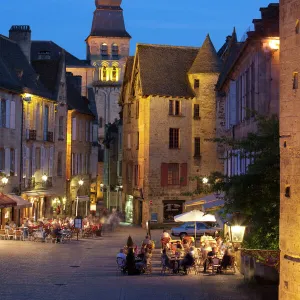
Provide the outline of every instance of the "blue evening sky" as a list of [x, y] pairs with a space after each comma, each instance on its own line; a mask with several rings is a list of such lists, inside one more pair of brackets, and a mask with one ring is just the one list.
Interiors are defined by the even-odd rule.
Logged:
[[[238, 37], [242, 37], [252, 23], [252, 19], [261, 17], [259, 8], [267, 6], [271, 1], [263, 0], [191, 0], [186, 1], [178, 0], [123, 0], [122, 6], [124, 10], [125, 19], [127, 30], [132, 36], [131, 49], [131, 55], [135, 50], [135, 46], [137, 42], [146, 43], [197, 46], [201, 45], [207, 33], [209, 33], [217, 50], [221, 47], [227, 35], [231, 34], [234, 25], [236, 26]], [[7, 35], [11, 25], [30, 25], [32, 30], [32, 39], [37, 40], [52, 40], [79, 58], [85, 58], [85, 39], [89, 34], [91, 27], [94, 8], [94, 0], [1, 0], [0, 34]], [[278, 4], [278, 0], [272, 0]]]

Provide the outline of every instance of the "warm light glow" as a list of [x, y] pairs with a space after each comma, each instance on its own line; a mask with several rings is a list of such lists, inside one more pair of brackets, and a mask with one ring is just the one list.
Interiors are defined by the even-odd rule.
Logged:
[[209, 180], [207, 179], [209, 178], [205, 177], [202, 179], [203, 184], [207, 184]]
[[27, 93], [26, 92], [23, 96], [23, 100], [29, 102], [31, 101], [32, 95]]
[[100, 187], [103, 188], [104, 186], [103, 182], [102, 184], [101, 182]]
[[263, 47], [265, 51], [275, 51], [279, 50], [280, 46], [280, 39], [275, 37], [271, 37], [267, 39], [263, 42]]
[[280, 45], [280, 40], [278, 39], [271, 39], [273, 40], [269, 40], [269, 47], [273, 50], [278, 50]]
[[95, 203], [91, 203], [90, 206], [90, 211], [96, 211], [96, 204]]
[[62, 201], [65, 206], [66, 202], [66, 200], [65, 196], [62, 200]]
[[3, 177], [1, 180], [3, 185], [6, 185], [8, 182], [8, 178], [7, 177]]
[[242, 243], [244, 238], [245, 228], [247, 227], [243, 226], [235, 225], [237, 226], [231, 226], [231, 241], [234, 243]]
[[48, 179], [48, 177], [45, 173], [42, 177], [42, 179], [45, 183]]
[[80, 181], [78, 182], [81, 187], [84, 183], [85, 182], [81, 179], [82, 180], [78, 180]]

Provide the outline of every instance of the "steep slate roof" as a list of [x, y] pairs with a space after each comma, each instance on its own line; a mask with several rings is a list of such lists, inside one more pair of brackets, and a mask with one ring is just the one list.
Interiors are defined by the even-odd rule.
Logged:
[[129, 56], [126, 61], [126, 65], [125, 70], [123, 82], [124, 84], [130, 81], [131, 79], [133, 67], [134, 61], [134, 56]]
[[30, 64], [20, 48], [17, 43], [4, 36], [0, 35], [0, 87], [20, 93], [25, 92], [44, 97], [51, 99], [53, 99], [52, 95], [43, 85], [39, 79], [38, 81], [38, 76], [33, 68]]
[[65, 58], [66, 64], [67, 66], [82, 67], [91, 67], [87, 61], [85, 60], [81, 60], [74, 56], [64, 49], [52, 41], [32, 41], [31, 50], [31, 60], [38, 60], [40, 51], [41, 52], [46, 51], [50, 52], [51, 61], [52, 60], [59, 60], [60, 56], [63, 51], [65, 52]]
[[189, 71], [189, 74], [206, 73], [211, 73], [215, 72], [216, 73], [220, 72], [222, 64], [221, 60], [220, 60], [214, 47], [209, 35], [208, 34], [192, 66]]
[[183, 97], [194, 97], [194, 93], [190, 86], [188, 79], [188, 71], [191, 67], [197, 55], [199, 48], [172, 46], [137, 44], [137, 57], [140, 67], [140, 74], [142, 93], [144, 96], [153, 95]]
[[79, 113], [86, 114], [93, 116], [94, 116], [90, 109], [89, 108], [89, 100], [85, 97], [81, 96], [80, 92], [74, 84], [73, 78], [72, 77], [74, 76], [67, 76], [67, 102], [69, 109], [73, 109], [79, 112]]
[[132, 38], [126, 30], [125, 27], [123, 12], [122, 8], [120, 7], [121, 1], [117, 0], [111, 1], [106, 0], [104, 1], [96, 1], [96, 9], [94, 13], [93, 21], [90, 36], [115, 37], [119, 37]]
[[38, 60], [36, 61], [32, 61], [32, 65], [40, 77], [39, 78], [40, 80], [44, 85], [52, 94], [55, 99], [57, 99], [59, 87], [59, 81], [61, 73], [61, 64], [60, 60]]

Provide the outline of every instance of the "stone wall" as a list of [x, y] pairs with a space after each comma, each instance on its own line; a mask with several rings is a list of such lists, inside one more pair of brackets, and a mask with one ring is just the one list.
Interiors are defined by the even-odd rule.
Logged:
[[[292, 228], [299, 228], [300, 224], [300, 141], [300, 125], [299, 121], [300, 107], [300, 94], [299, 89], [293, 89], [293, 74], [300, 71], [300, 54], [299, 50], [300, 40], [300, 36], [296, 31], [297, 18], [300, 16], [300, 4], [298, 0], [284, 0], [280, 2], [280, 29], [281, 33], [280, 40], [281, 45], [280, 94], [280, 127], [281, 181], [280, 232], [280, 244], [281, 256], [280, 279], [280, 294], [279, 299], [284, 300], [299, 299], [300, 291], [300, 252], [299, 231]], [[290, 187], [290, 195], [286, 192], [286, 187]]]

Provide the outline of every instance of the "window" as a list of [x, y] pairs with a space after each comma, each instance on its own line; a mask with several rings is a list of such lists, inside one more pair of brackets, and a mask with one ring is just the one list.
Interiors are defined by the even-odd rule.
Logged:
[[86, 121], [85, 124], [85, 141], [88, 142], [89, 142], [89, 138], [90, 126], [89, 121]]
[[199, 119], [200, 117], [200, 105], [198, 104], [194, 104], [194, 117], [195, 119]]
[[169, 131], [169, 148], [172, 149], [179, 149], [179, 129], [175, 128], [170, 128]]
[[126, 172], [126, 176], [128, 183], [131, 183], [132, 181], [132, 166], [131, 164], [127, 164]]
[[139, 165], [135, 165], [134, 168], [134, 184], [137, 188], [139, 185]]
[[16, 170], [15, 169], [16, 165], [15, 164], [15, 151], [14, 149], [10, 149], [10, 176], [14, 176]]
[[75, 117], [73, 118], [72, 119], [72, 139], [74, 142], [77, 138], [77, 121]]
[[139, 132], [137, 132], [137, 143], [136, 148], [138, 151], [139, 147]]
[[194, 156], [196, 157], [200, 157], [200, 138], [198, 137], [194, 139]]
[[59, 118], [59, 125], [58, 134], [58, 138], [59, 140], [63, 140], [64, 138], [64, 118], [65, 117], [61, 116]]
[[47, 141], [48, 130], [49, 124], [49, 106], [47, 105], [45, 105], [44, 112], [43, 130], [43, 137], [44, 141]]
[[128, 104], [127, 109], [127, 122], [130, 123], [131, 123], [131, 104]]
[[79, 129], [78, 127], [79, 131], [78, 129], [79, 133], [79, 141], [83, 141], [84, 128], [84, 124], [83, 120], [79, 120]]
[[103, 43], [101, 46], [101, 55], [106, 56], [108, 55], [108, 47], [106, 43]]
[[179, 185], [179, 164], [173, 163], [172, 164], [168, 164], [168, 185]]
[[298, 72], [294, 72], [293, 75], [293, 89], [298, 89]]
[[112, 46], [112, 56], [118, 56], [119, 54], [119, 49], [118, 45], [114, 43]]
[[194, 89], [199, 89], [200, 85], [200, 83], [199, 79], [195, 79], [194, 82]]
[[103, 128], [103, 119], [101, 116], [99, 119], [99, 128]]
[[299, 34], [299, 28], [300, 24], [299, 23], [299, 19], [297, 19], [295, 27], [295, 33], [298, 34]]
[[4, 127], [6, 127], [6, 100], [2, 99], [1, 98], [0, 107], [0, 127], [6, 128]]
[[113, 65], [112, 72], [112, 81], [117, 81], [117, 68], [114, 66]]
[[180, 101], [174, 100], [169, 100], [169, 115], [178, 116], [181, 114], [181, 105]]
[[57, 176], [62, 176], [62, 152], [58, 152], [57, 165]]
[[5, 150], [4, 148], [0, 148], [0, 172], [3, 172], [1, 173], [5, 172]]
[[39, 51], [38, 54], [38, 60], [49, 60], [51, 59], [50, 52], [48, 51]]
[[136, 119], [139, 119], [139, 100], [137, 100], [136, 103]]
[[36, 171], [40, 170], [41, 168], [41, 148], [36, 148], [35, 151], [35, 159]]
[[74, 175], [75, 175], [75, 153], [72, 153], [72, 167], [71, 174]]
[[108, 81], [107, 72], [107, 68], [108, 67], [104, 66], [101, 68], [102, 76], [102, 81]]

